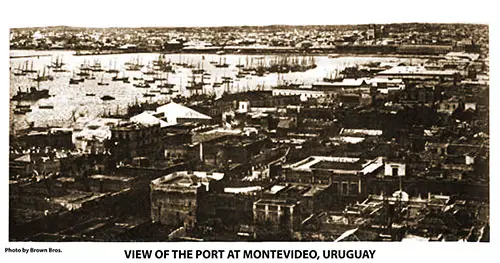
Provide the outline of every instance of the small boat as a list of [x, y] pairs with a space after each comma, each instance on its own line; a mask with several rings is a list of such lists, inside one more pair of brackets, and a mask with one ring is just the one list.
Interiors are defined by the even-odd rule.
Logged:
[[146, 97], [155, 97], [156, 95], [157, 94], [148, 93], [144, 93], [143, 96]]
[[39, 105], [38, 108], [41, 109], [53, 109], [54, 107], [55, 106], [48, 104], [44, 104], [46, 105]]
[[97, 94], [93, 93], [86, 93], [86, 96], [94, 96]]
[[135, 65], [129, 65], [124, 68], [128, 71], [140, 71], [142, 67], [143, 66]]
[[202, 74], [206, 71], [205, 70], [200, 68], [201, 69], [194, 69], [192, 70], [192, 74]]
[[14, 109], [14, 114], [19, 115], [23, 115], [27, 113], [33, 111], [30, 109]]
[[78, 78], [70, 78], [69, 84], [78, 84], [84, 81], [84, 79]]
[[138, 88], [148, 88], [151, 86], [147, 83], [141, 82], [137, 83], [132, 85]]
[[157, 87], [158, 88], [172, 88], [176, 85], [172, 83], [160, 83], [162, 84], [158, 84]]
[[242, 72], [240, 72], [235, 76], [238, 78], [244, 78], [248, 75]]
[[168, 89], [160, 91], [160, 94], [163, 95], [169, 95], [173, 94], [173, 90], [171, 89]]
[[16, 107], [16, 109], [30, 109], [31, 107], [31, 105], [29, 104], [17, 104]]
[[81, 71], [75, 74], [78, 76], [86, 77], [91, 75], [90, 74], [88, 71], [87, 71]]
[[32, 111], [31, 109], [31, 105], [27, 104], [18, 104], [14, 110], [14, 114], [20, 115], [25, 114]]
[[25, 76], [28, 74], [22, 71], [14, 71], [13, 75], [14, 74], [16, 76]]
[[101, 100], [106, 101], [115, 100], [115, 98], [111, 96], [107, 95], [106, 95], [102, 97], [101, 96]]

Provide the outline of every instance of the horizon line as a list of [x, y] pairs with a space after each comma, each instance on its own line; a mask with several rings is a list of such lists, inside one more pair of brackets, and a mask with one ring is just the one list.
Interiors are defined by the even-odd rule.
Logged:
[[304, 27], [309, 26], [313, 27], [322, 26], [358, 26], [381, 25], [394, 25], [417, 24], [447, 25], [465, 25], [490, 26], [486, 23], [478, 23], [456, 22], [399, 22], [377, 23], [366, 23], [362, 22], [362, 23], [329, 24], [264, 24], [228, 25], [166, 25], [162, 26], [158, 25], [126, 26], [91, 26], [69, 25], [48, 25], [32, 26], [10, 27], [10, 29], [21, 29], [44, 28], [55, 28], [59, 27], [74, 28], [103, 29], [114, 29], [119, 28], [128, 29], [151, 28], [161, 29], [164, 28], [168, 28], [172, 29], [177, 28], [214, 28], [237, 27]]

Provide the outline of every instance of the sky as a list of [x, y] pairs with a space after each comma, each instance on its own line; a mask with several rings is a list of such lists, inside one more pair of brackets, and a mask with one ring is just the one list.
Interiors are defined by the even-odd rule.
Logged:
[[355, 24], [359, 24], [398, 22], [434, 22], [489, 23], [495, 12], [489, 7], [492, 1], [479, 0], [471, 1], [448, 1], [426, 0], [403, 1], [389, 0], [340, 0], [305, 0], [299, 1], [265, 0], [240, 1], [234, 0], [177, 0], [173, 1], [165, 0], [144, 0], [136, 1], [124, 0], [120, 1], [112, 0], [81, 0], [77, 1], [49, 0], [37, 1], [31, 0], [13, 1], [1, 1], [3, 16], [2, 22], [10, 28], [15, 27], [52, 26], [60, 25], [94, 27], [193, 26], [225, 26], [286, 24], [290, 25]]

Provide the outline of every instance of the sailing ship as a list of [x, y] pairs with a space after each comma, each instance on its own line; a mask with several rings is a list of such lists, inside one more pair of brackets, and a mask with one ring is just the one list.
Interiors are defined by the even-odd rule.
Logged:
[[222, 81], [213, 80], [215, 81], [212, 83], [212, 85], [214, 88], [217, 87], [221, 87], [223, 83], [222, 82]]
[[113, 68], [111, 65], [111, 61], [109, 61], [109, 66], [107, 70], [104, 72], [109, 73], [115, 73], [115, 74], [119, 73], [119, 71], [116, 66], [116, 59], [114, 62]]
[[229, 66], [230, 65], [226, 63], [226, 59], [225, 56], [222, 63], [222, 57], [219, 58], [219, 63], [214, 66], [217, 68], [228, 68]]
[[30, 62], [26, 61], [25, 63], [25, 67], [22, 71], [22, 72], [27, 73], [37, 73], [38, 71], [33, 68], [33, 62], [31, 59], [30, 63], [30, 67], [28, 69], [28, 63]]
[[26, 76], [27, 74], [28, 73], [24, 72], [21, 66], [21, 64], [17, 67], [19, 68], [14, 69], [13, 74], [16, 76]]
[[54, 69], [53, 70], [53, 72], [66, 72], [66, 71], [63, 67], [65, 64], [62, 59], [62, 56], [57, 56], [54, 62], [53, 60], [50, 65], [46, 67]]
[[129, 77], [125, 76], [125, 74], [123, 71], [120, 77], [118, 73], [118, 71], [115, 76], [112, 77], [112, 81], [122, 81], [124, 83], [130, 83], [129, 81]]
[[131, 71], [140, 71], [144, 65], [142, 63], [139, 57], [135, 57], [137, 58], [133, 58], [128, 62], [124, 63], [126, 70]]
[[203, 86], [205, 85], [203, 81], [203, 77], [201, 77], [201, 82], [197, 82], [195, 73], [192, 76], [192, 80], [190, 81], [186, 87], [187, 91], [188, 90], [194, 91], [195, 94], [198, 94], [200, 90], [203, 91]]
[[157, 75], [157, 71], [155, 69], [155, 65], [154, 67], [151, 63], [142, 70], [140, 71], [145, 75]]
[[238, 64], [234, 66], [237, 68], [243, 68], [246, 66], [242, 64], [241, 61], [241, 56], [238, 61]]
[[145, 83], [151, 84], [155, 83], [155, 79], [153, 78], [146, 78], [143, 80], [144, 82]]
[[70, 78], [69, 83], [70, 84], [78, 84], [85, 81], [85, 79], [79, 76], [74, 72], [73, 71], [73, 76]]
[[100, 81], [96, 84], [99, 86], [107, 86], [110, 84], [106, 82], [104, 82], [104, 74], [102, 74], [101, 77]]
[[328, 76], [323, 78], [323, 81], [328, 82], [335, 82], [342, 81], [343, 78], [341, 74], [339, 74], [339, 70], [337, 69], [338, 70], [331, 71]]
[[105, 70], [103, 69], [100, 61], [98, 60], [94, 60], [92, 65], [90, 65], [90, 70], [94, 72], [101, 72]]
[[166, 76], [162, 74], [155, 74], [157, 75], [152, 78], [156, 81], [163, 81], [168, 80], [168, 73]]
[[46, 70], [46, 67], [44, 67], [41, 74], [39, 73], [36, 78], [31, 79], [35, 81], [37, 82], [44, 81], [52, 81], [54, 79], [53, 76], [49, 75]]

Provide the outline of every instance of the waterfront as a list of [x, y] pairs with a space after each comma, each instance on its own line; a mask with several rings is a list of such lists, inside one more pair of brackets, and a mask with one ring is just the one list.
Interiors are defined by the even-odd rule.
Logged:
[[[131, 79], [141, 77], [142, 73], [138, 71], [129, 71], [124, 69], [124, 64], [132, 60], [138, 60], [145, 64], [158, 58], [160, 53], [138, 53], [110, 55], [75, 56], [73, 51], [52, 51], [10, 50], [10, 56], [20, 58], [10, 58], [10, 71], [32, 62], [35, 70], [42, 70], [44, 66], [48, 65], [58, 57], [64, 61], [66, 72], [51, 73], [55, 80], [40, 82], [40, 89], [48, 89], [52, 97], [30, 103], [32, 110], [24, 115], [12, 114], [18, 102], [11, 102], [11, 127], [15, 130], [27, 128], [31, 122], [35, 127], [56, 126], [70, 126], [77, 117], [84, 116], [91, 118], [109, 113], [124, 113], [129, 105], [146, 101], [153, 102], [167, 103], [173, 96], [191, 96], [190, 91], [186, 87], [192, 79], [192, 69], [174, 65], [174, 72], [168, 74], [168, 82], [175, 84], [175, 92], [169, 95], [157, 94], [153, 97], [144, 97], [145, 93], [155, 90], [154, 84], [148, 89], [134, 87], [134, 81], [127, 83], [111, 81], [113, 74], [97, 73], [95, 80], [88, 80], [77, 85], [70, 85], [69, 80], [80, 65], [84, 63], [100, 62], [103, 68], [115, 67]], [[373, 62], [379, 62], [393, 66], [400, 63], [417, 63], [418, 59], [410, 59], [387, 57], [342, 57], [330, 58], [326, 56], [315, 56], [314, 61], [317, 67], [303, 72], [294, 72], [280, 74], [271, 73], [260, 76], [248, 75], [242, 78], [237, 78], [238, 70], [237, 65], [259, 60], [266, 61], [274, 59], [279, 56], [273, 55], [260, 56], [250, 55], [181, 54], [167, 54], [164, 59], [173, 63], [188, 63], [209, 72], [204, 79], [206, 85], [203, 89], [202, 93], [213, 94], [218, 98], [225, 91], [232, 93], [253, 90], [268, 90], [282, 82], [305, 84], [312, 84], [346, 67]], [[31, 79], [36, 75], [17, 76], [11, 73], [10, 78], [10, 92], [12, 98], [20, 87], [22, 91], [38, 84]], [[231, 83], [214, 87], [213, 82], [219, 82], [225, 78], [231, 79]], [[223, 60], [230, 66], [226, 68], [216, 67], [214, 64]], [[106, 86], [100, 86], [96, 84], [101, 80], [110, 83]], [[107, 95], [116, 99], [107, 101], [100, 98]], [[50, 105], [54, 108], [44, 108], [44, 105]]]

